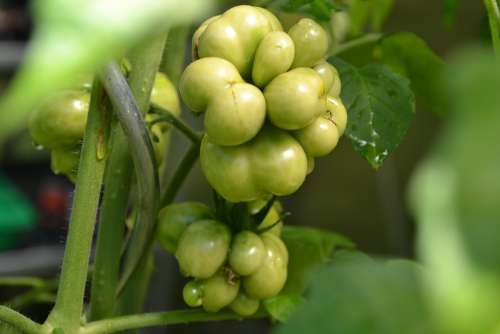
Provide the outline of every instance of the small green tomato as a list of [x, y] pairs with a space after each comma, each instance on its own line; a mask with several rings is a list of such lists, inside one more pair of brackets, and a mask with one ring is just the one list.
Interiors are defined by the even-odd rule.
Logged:
[[289, 130], [293, 130], [302, 128], [310, 124], [320, 115], [326, 111], [325, 92], [324, 84], [322, 79], [318, 73], [312, 69], [308, 68], [297, 68], [279, 75], [270, 82], [265, 88], [264, 93], [267, 105], [268, 116], [272, 124], [282, 129]]
[[332, 120], [320, 116], [311, 124], [302, 129], [294, 131], [295, 136], [301, 144], [307, 155], [314, 158], [324, 156], [330, 153], [337, 145], [339, 138], [339, 132], [336, 125], [334, 124]]
[[288, 33], [294, 42], [295, 46], [295, 58], [291, 68], [304, 67], [311, 67], [325, 56], [329, 46], [328, 34], [326, 32], [320, 25], [313, 20], [307, 18], [303, 18], [289, 29]]
[[55, 149], [51, 151], [51, 167], [52, 171], [56, 174], [60, 174], [65, 175], [72, 183], [76, 182], [77, 175], [80, 156], [81, 147], [78, 146], [71, 149]]
[[184, 286], [183, 291], [183, 298], [186, 304], [191, 307], [198, 307], [202, 305], [203, 287], [202, 283], [200, 281], [196, 280], [191, 280]]
[[250, 275], [243, 277], [242, 281], [244, 289], [248, 296], [255, 299], [266, 299], [276, 296], [281, 290], [286, 282], [287, 276], [288, 254], [286, 247], [280, 239], [274, 235], [265, 232], [261, 237], [264, 243], [266, 250], [266, 254], [263, 263], [257, 271]]
[[205, 311], [210, 312], [216, 312], [232, 303], [238, 294], [240, 286], [240, 280], [231, 271], [226, 268], [224, 268], [203, 282], [203, 290], [202, 305]]
[[205, 204], [198, 202], [182, 202], [168, 205], [160, 210], [158, 216], [158, 220], [156, 234], [156, 238], [162, 247], [173, 254], [177, 248], [178, 241], [187, 227], [194, 222], [205, 219], [210, 219], [214, 217], [212, 210]]
[[258, 235], [250, 231], [242, 231], [236, 235], [233, 239], [229, 256], [229, 263], [232, 269], [239, 275], [244, 276], [251, 274], [257, 270], [262, 263], [265, 253], [264, 243]]
[[337, 127], [340, 136], [342, 136], [344, 133], [347, 125], [348, 117], [346, 109], [340, 98], [338, 98], [331, 96], [327, 96], [327, 117], [333, 121]]
[[227, 226], [215, 220], [199, 220], [189, 225], [184, 231], [180, 237], [175, 255], [177, 259], [182, 273], [187, 276], [203, 279], [208, 278], [215, 274], [226, 260], [231, 238], [231, 232]]
[[339, 97], [341, 90], [341, 82], [338, 71], [334, 66], [324, 60], [315, 66], [314, 65], [314, 69], [321, 77], [325, 85], [325, 90], [330, 96]]
[[249, 297], [241, 290], [238, 296], [234, 300], [229, 306], [230, 309], [237, 314], [243, 317], [247, 317], [252, 315], [256, 313], [259, 307], [260, 301]]
[[279, 31], [269, 33], [265, 36], [259, 45], [256, 52], [255, 59], [253, 64], [252, 77], [253, 82], [259, 87], [264, 87], [276, 76], [285, 72], [290, 68], [294, 58], [295, 48], [292, 40], [285, 32]]

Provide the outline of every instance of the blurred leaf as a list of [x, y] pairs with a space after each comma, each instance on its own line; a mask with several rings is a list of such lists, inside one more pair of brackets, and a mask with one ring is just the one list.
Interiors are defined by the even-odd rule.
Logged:
[[96, 72], [109, 59], [121, 57], [130, 48], [151, 35], [162, 32], [171, 25], [190, 21], [206, 13], [212, 7], [212, 1], [182, 0], [112, 0], [108, 1], [94, 0], [47, 0], [34, 2], [33, 14], [35, 22], [35, 32], [24, 62], [7, 93], [0, 102], [0, 142], [8, 135], [22, 126], [30, 111], [42, 100], [59, 89], [71, 86], [79, 74]]
[[444, 68], [444, 63], [440, 57], [436, 55], [426, 42], [413, 33], [403, 32], [387, 35], [379, 41], [375, 47], [373, 53], [374, 59], [390, 66], [393, 70], [410, 79], [412, 88], [417, 95], [417, 99], [421, 98], [429, 108], [439, 114], [442, 114], [444, 109], [444, 93], [439, 82]]
[[348, 11], [351, 19], [351, 35], [358, 36], [362, 34], [368, 24], [373, 31], [380, 31], [393, 6], [394, 0], [348, 0], [347, 2], [349, 7]]
[[348, 111], [349, 118], [346, 133], [355, 149], [359, 153], [376, 169], [380, 167], [387, 157], [397, 147], [404, 137], [413, 117], [415, 109], [413, 93], [409, 87], [410, 83], [407, 79], [391, 71], [388, 67], [377, 64], [369, 64], [359, 69], [337, 57], [329, 60], [339, 71], [343, 85], [342, 90], [342, 99]]
[[451, 26], [454, 24], [458, 10], [460, 0], [442, 0], [442, 18], [446, 25]]
[[421, 269], [408, 261], [401, 265], [389, 265], [371, 259], [361, 254], [348, 254], [344, 253], [340, 258], [335, 257], [330, 264], [317, 273], [311, 283], [311, 288], [305, 302], [301, 303], [297, 309], [285, 324], [277, 328], [276, 333], [281, 334], [309, 333], [350, 334], [368, 333], [373, 334], [434, 334], [429, 324], [429, 317], [419, 287]]
[[331, 0], [278, 0], [273, 2], [273, 6], [287, 12], [292, 12], [301, 13], [306, 15], [311, 16], [316, 19], [322, 21], [330, 21], [332, 13], [339, 10], [346, 9], [343, 5], [338, 4], [338, 2]]
[[412, 181], [410, 199], [412, 208], [419, 224], [419, 255], [429, 268], [426, 284], [436, 322], [444, 334], [490, 333], [500, 321], [500, 266], [500, 248], [500, 176], [500, 114], [498, 110], [500, 103], [498, 91], [500, 84], [500, 62], [488, 51], [481, 52], [475, 51], [466, 53], [452, 63], [445, 75], [447, 85], [450, 89], [449, 99], [453, 111], [449, 124], [429, 158], [421, 165]]
[[311, 271], [318, 265], [328, 261], [331, 257], [334, 249], [341, 248], [353, 248], [354, 244], [349, 240], [342, 236], [328, 231], [306, 227], [290, 226], [285, 226], [282, 234], [282, 238], [286, 245], [289, 253], [288, 276], [286, 284], [281, 294], [302, 294], [307, 285]]
[[266, 310], [271, 316], [275, 320], [282, 322], [286, 322], [289, 317], [293, 313], [300, 303], [304, 302], [304, 298], [299, 295], [293, 295], [281, 294], [277, 296], [266, 300], [263, 303]]

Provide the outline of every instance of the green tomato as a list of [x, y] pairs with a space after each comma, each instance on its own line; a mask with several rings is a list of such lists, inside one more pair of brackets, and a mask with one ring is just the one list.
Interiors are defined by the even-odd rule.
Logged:
[[307, 155], [314, 158], [324, 156], [330, 153], [336, 146], [340, 137], [337, 127], [332, 120], [319, 116], [313, 123], [302, 129], [294, 131], [295, 136], [301, 144]]
[[28, 123], [28, 129], [34, 141], [38, 144], [48, 149], [65, 149], [72, 148], [80, 143], [84, 134], [89, 106], [90, 94], [83, 90], [68, 90], [59, 93], [51, 97], [32, 113]]
[[344, 133], [347, 125], [348, 117], [346, 109], [340, 98], [338, 98], [331, 96], [327, 96], [327, 117], [333, 121], [337, 127], [340, 136], [342, 136]]
[[299, 143], [289, 133], [270, 126], [265, 126], [253, 140], [242, 145], [228, 147], [214, 144], [205, 136], [201, 144], [200, 157], [201, 166], [205, 176], [212, 187], [224, 198], [233, 202], [239, 202], [255, 200], [272, 194], [282, 196], [293, 193], [301, 186], [305, 179], [307, 168], [307, 157]]
[[258, 45], [264, 36], [272, 30], [274, 24], [269, 21], [268, 16], [273, 14], [264, 14], [264, 12], [256, 7], [246, 5], [242, 5], [231, 8], [221, 15], [221, 17], [209, 23], [204, 32], [200, 35], [198, 43], [198, 54], [200, 58], [207, 57], [217, 57], [225, 59], [234, 64], [243, 77], [248, 77], [251, 75], [251, 68], [256, 50]]
[[72, 149], [55, 149], [51, 151], [51, 167], [52, 171], [56, 174], [61, 174], [66, 176], [71, 182], [75, 183], [76, 181], [80, 157], [81, 147], [77, 146]]
[[252, 72], [252, 81], [259, 87], [264, 87], [276, 76], [285, 72], [290, 68], [294, 58], [295, 48], [292, 40], [285, 32], [279, 31], [275, 31], [268, 34], [263, 38], [256, 51]]
[[221, 17], [218, 15], [210, 18], [204, 21], [197, 29], [193, 35], [192, 40], [192, 59], [195, 60], [200, 58], [198, 52], [198, 46], [200, 37], [205, 31], [208, 25], [209, 24], [214, 21]]
[[341, 83], [338, 71], [334, 66], [327, 62], [323, 61], [315, 66], [314, 69], [322, 78], [325, 85], [325, 90], [330, 96], [339, 97], [341, 90]]
[[270, 298], [276, 296], [281, 290], [286, 282], [287, 276], [288, 254], [286, 247], [278, 237], [268, 233], [263, 233], [261, 237], [264, 243], [266, 250], [266, 255], [262, 264], [258, 270], [252, 274], [242, 278], [242, 283], [245, 291], [249, 297], [260, 300]]
[[211, 209], [205, 204], [198, 202], [182, 202], [168, 205], [160, 210], [158, 216], [158, 220], [156, 234], [156, 238], [162, 247], [166, 250], [172, 253], [176, 252], [178, 242], [181, 236], [187, 227], [194, 222], [205, 219], [212, 219], [214, 215]]
[[225, 89], [234, 84], [244, 82], [235, 66], [228, 61], [220, 58], [208, 57], [210, 58], [202, 58], [195, 61], [188, 65], [181, 76], [179, 84], [179, 89], [182, 99], [193, 112], [204, 112], [211, 99], [219, 94], [221, 90]]
[[204, 123], [207, 135], [214, 144], [231, 146], [244, 143], [255, 137], [264, 124], [266, 113], [266, 105], [264, 97], [261, 91], [255, 86], [245, 83], [235, 83], [223, 89], [220, 89], [218, 93], [214, 95], [208, 105], [205, 117]]
[[215, 275], [203, 281], [203, 290], [202, 305], [205, 311], [210, 312], [216, 312], [232, 303], [235, 298], [237, 297], [240, 285], [240, 280], [229, 270], [223, 269], [218, 271]]
[[[280, 202], [276, 200], [271, 208], [268, 213], [258, 227], [258, 230], [264, 230], [265, 228], [266, 233], [270, 233], [275, 235], [279, 237], [281, 234], [283, 227], [283, 222], [281, 219], [280, 215], [283, 210]], [[250, 208], [251, 212], [255, 209], [255, 213], [268, 202], [266, 200], [262, 205], [260, 208], [255, 204], [251, 204], [254, 208]], [[272, 228], [268, 229], [267, 228], [273, 225], [275, 225]]]
[[262, 263], [265, 253], [264, 244], [258, 235], [249, 231], [242, 231], [235, 236], [232, 242], [229, 257], [229, 263], [232, 269], [239, 275], [243, 276], [251, 274], [257, 270]]
[[264, 95], [266, 100], [268, 111], [268, 116], [272, 124], [280, 128], [287, 130], [293, 130], [302, 128], [310, 124], [320, 115], [326, 111], [325, 92], [323, 80], [313, 69], [305, 68], [297, 68], [282, 74], [273, 79], [267, 86], [264, 91]]
[[252, 315], [256, 313], [259, 307], [260, 301], [249, 297], [241, 290], [238, 296], [234, 300], [229, 306], [230, 309], [237, 314], [243, 317], [247, 317]]
[[324, 29], [319, 24], [312, 20], [307, 18], [303, 18], [289, 29], [288, 33], [294, 42], [295, 46], [295, 58], [291, 68], [304, 67], [311, 67], [323, 58], [324, 58], [328, 50], [329, 44], [328, 35]]
[[308, 168], [307, 173], [308, 175], [312, 173], [314, 169], [315, 165], [315, 161], [313, 157], [308, 156]]
[[204, 288], [202, 283], [200, 281], [196, 280], [191, 280], [184, 286], [183, 291], [183, 298], [186, 304], [191, 307], [198, 307], [202, 305], [203, 288]]
[[214, 275], [226, 260], [231, 238], [231, 232], [227, 226], [217, 221], [205, 219], [194, 222], [186, 228], [179, 239], [175, 255], [178, 261], [182, 273], [187, 276], [203, 279]]
[[166, 75], [164, 73], [158, 72], [155, 77], [154, 85], [152, 89], [150, 99], [151, 103], [159, 106], [177, 116], [181, 115], [180, 114], [180, 104], [176, 88]]

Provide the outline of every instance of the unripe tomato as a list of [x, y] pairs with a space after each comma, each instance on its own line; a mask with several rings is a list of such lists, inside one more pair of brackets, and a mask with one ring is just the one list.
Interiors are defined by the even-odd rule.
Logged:
[[51, 155], [51, 167], [52, 171], [56, 174], [61, 174], [66, 176], [71, 182], [75, 183], [78, 171], [78, 167], [80, 158], [80, 154], [81, 148], [78, 146], [71, 149], [58, 149], [52, 150]]
[[302, 146], [304, 150], [309, 157], [320, 157], [329, 154], [337, 145], [339, 138], [339, 132], [336, 125], [334, 124], [332, 120], [319, 116], [313, 123], [302, 129], [294, 131], [294, 134]]
[[331, 96], [327, 96], [327, 117], [333, 121], [337, 127], [340, 137], [344, 134], [347, 124], [348, 115], [345, 107], [340, 98], [338, 98]]
[[276, 296], [281, 290], [286, 282], [287, 276], [288, 254], [286, 247], [279, 238], [271, 234], [264, 233], [261, 236], [266, 249], [266, 254], [263, 263], [257, 271], [250, 275], [242, 278], [242, 283], [246, 293], [249, 297], [257, 299], [266, 299]]
[[204, 21], [197, 29], [193, 35], [192, 40], [192, 59], [195, 60], [200, 58], [198, 52], [198, 48], [199, 40], [200, 36], [204, 33], [208, 25], [209, 24], [214, 21], [221, 17], [218, 15], [210, 18]]
[[296, 192], [304, 182], [307, 170], [307, 158], [305, 152], [297, 141], [288, 133], [268, 125], [260, 131], [259, 135], [251, 142], [252, 147], [250, 152], [252, 164], [252, 171], [254, 176], [261, 188], [265, 190], [265, 194], [273, 194], [279, 196], [284, 196]]
[[33, 139], [36, 143], [48, 149], [64, 149], [71, 148], [79, 144], [82, 140], [86, 125], [90, 97], [89, 93], [83, 90], [66, 90], [51, 97], [32, 113], [28, 123], [28, 128]]
[[325, 85], [325, 90], [330, 96], [339, 97], [341, 90], [341, 81], [337, 69], [332, 65], [325, 61], [315, 65], [314, 69], [322, 78]]
[[295, 48], [292, 39], [284, 32], [280, 31], [276, 31], [268, 34], [263, 38], [256, 51], [252, 72], [252, 81], [259, 87], [264, 87], [276, 76], [285, 72], [290, 68], [294, 58]]
[[232, 303], [238, 294], [240, 284], [240, 280], [229, 271], [231, 270], [221, 269], [214, 275], [203, 282], [203, 290], [202, 305], [205, 311], [210, 312], [216, 312]]
[[263, 37], [272, 30], [274, 24], [269, 21], [268, 17], [270, 13], [265, 14], [262, 10], [255, 7], [244, 5], [231, 8], [221, 15], [221, 17], [209, 23], [204, 32], [200, 35], [198, 45], [198, 54], [201, 58], [206, 57], [217, 57], [225, 59], [234, 64], [243, 77], [248, 77], [251, 75], [251, 67], [256, 49]]
[[324, 84], [322, 78], [313, 69], [307, 68], [297, 68], [282, 74], [273, 79], [267, 86], [264, 91], [264, 95], [266, 100], [268, 111], [268, 116], [272, 124], [280, 128], [287, 130], [293, 130], [302, 128], [310, 124], [320, 115], [326, 111], [325, 92]]
[[200, 162], [202, 170], [209, 183], [221, 196], [230, 201], [235, 202], [252, 200], [261, 197], [262, 193], [257, 182], [252, 175], [252, 169], [250, 156], [249, 152], [251, 147], [249, 142], [238, 146], [221, 146], [210, 142], [208, 136], [204, 136], [202, 140], [200, 151]]
[[186, 304], [191, 307], [197, 307], [202, 305], [203, 288], [203, 284], [200, 281], [196, 280], [191, 280], [184, 286], [183, 291], [183, 298]]
[[206, 113], [204, 123], [207, 135], [214, 144], [230, 146], [238, 145], [246, 142], [255, 137], [264, 124], [266, 113], [266, 106], [264, 97], [261, 91], [255, 86], [245, 83], [235, 83], [221, 90], [210, 99]]
[[156, 237], [162, 247], [173, 254], [177, 248], [178, 241], [187, 227], [194, 222], [205, 219], [212, 219], [214, 215], [211, 209], [203, 203], [197, 202], [182, 202], [168, 205], [159, 211], [158, 218]]
[[248, 275], [256, 271], [262, 263], [265, 253], [264, 243], [258, 235], [250, 231], [242, 231], [236, 235], [233, 239], [229, 256], [229, 263], [232, 269], [238, 274], [243, 276]]
[[291, 68], [304, 67], [311, 67], [325, 56], [329, 46], [328, 36], [326, 32], [319, 24], [312, 20], [307, 18], [303, 18], [289, 29], [288, 33], [294, 42], [295, 46], [295, 58]]
[[270, 194], [282, 196], [295, 192], [305, 180], [307, 168], [307, 157], [299, 143], [289, 133], [270, 126], [265, 126], [253, 140], [242, 145], [231, 147], [217, 145], [213, 143], [205, 136], [201, 144], [200, 159], [202, 169], [209, 183], [221, 196], [230, 201], [235, 202], [249, 201], [265, 197]]
[[179, 84], [179, 89], [182, 99], [193, 112], [204, 112], [210, 100], [219, 94], [220, 90], [224, 89], [235, 83], [244, 82], [235, 66], [228, 61], [220, 58], [209, 57], [211, 58], [202, 58], [193, 62], [187, 66], [182, 75]]
[[313, 157], [308, 156], [308, 164], [307, 173], [308, 175], [312, 173], [314, 169], [315, 165], [315, 161]]
[[258, 309], [260, 304], [259, 300], [248, 297], [242, 290], [234, 300], [229, 306], [230, 309], [237, 314], [243, 317], [247, 317], [252, 315], [256, 313]]
[[227, 256], [228, 251], [231, 238], [231, 232], [227, 226], [215, 220], [199, 220], [189, 225], [182, 234], [178, 242], [178, 246], [175, 255], [177, 259], [182, 273], [187, 276], [198, 278], [208, 278], [216, 273], [225, 261]]
[[155, 79], [150, 98], [150, 102], [159, 106], [173, 114], [179, 117], [180, 113], [180, 104], [176, 89], [174, 85], [164, 73], [158, 72], [155, 77]]

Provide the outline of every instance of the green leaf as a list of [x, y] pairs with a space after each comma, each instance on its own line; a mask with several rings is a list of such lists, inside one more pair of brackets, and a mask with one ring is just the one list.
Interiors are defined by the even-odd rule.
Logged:
[[346, 238], [340, 235], [327, 231], [307, 227], [289, 226], [285, 226], [282, 233], [282, 238], [286, 245], [289, 253], [288, 278], [282, 294], [302, 294], [307, 285], [311, 271], [319, 264], [329, 261], [335, 249], [340, 248], [353, 248], [354, 244]]
[[113, 1], [91, 0], [47, 0], [34, 2], [33, 14], [35, 23], [35, 32], [23, 64], [4, 97], [0, 102], [0, 142], [8, 135], [22, 127], [31, 110], [45, 98], [59, 89], [74, 85], [78, 76], [97, 72], [108, 59], [122, 57], [128, 50], [153, 34], [162, 32], [171, 25], [190, 21], [201, 16], [212, 7], [212, 1], [184, 0], [181, 7], [177, 0], [133, 0]]
[[293, 295], [281, 294], [277, 296], [263, 301], [263, 305], [265, 309], [271, 316], [275, 320], [282, 322], [286, 322], [287, 320], [293, 313], [300, 303], [304, 301], [303, 297], [299, 295]]
[[342, 90], [342, 99], [348, 111], [348, 125], [346, 133], [356, 151], [362, 155], [375, 169], [379, 168], [385, 160], [393, 151], [403, 139], [410, 124], [415, 111], [414, 96], [409, 86], [409, 80], [391, 71], [388, 67], [377, 64], [369, 64], [359, 69], [337, 57], [329, 60], [339, 71], [343, 85]]
[[332, 262], [315, 275], [306, 301], [299, 305], [287, 322], [277, 328], [276, 333], [283, 334], [309, 333], [350, 334], [368, 333], [373, 334], [429, 334], [434, 333], [430, 326], [429, 315], [420, 289], [421, 269], [408, 261], [401, 265], [388, 265], [382, 262], [371, 259], [361, 254], [348, 254], [344, 253], [339, 260], [336, 256]]
[[419, 225], [419, 255], [429, 270], [426, 284], [430, 301], [440, 332], [457, 334], [476, 333], [492, 333], [498, 324], [500, 311], [500, 270], [498, 266], [500, 255], [498, 248], [500, 241], [500, 207], [497, 202], [500, 197], [500, 148], [497, 144], [500, 140], [500, 96], [497, 91], [500, 84], [500, 63], [489, 50], [481, 52], [467, 52], [453, 62], [446, 72], [445, 78], [449, 89], [450, 106], [454, 112], [450, 114], [449, 123], [431, 154], [418, 169], [411, 183], [410, 203]]
[[347, 2], [349, 7], [348, 11], [351, 18], [351, 36], [360, 36], [364, 31], [368, 24], [373, 31], [380, 31], [393, 6], [394, 0], [348, 0]]
[[384, 36], [375, 46], [373, 52], [373, 58], [378, 61], [387, 65], [400, 74], [410, 79], [412, 88], [416, 94], [418, 102], [421, 99], [429, 109], [439, 114], [443, 114], [445, 106], [444, 93], [441, 88], [440, 81], [441, 76], [444, 69], [444, 63], [440, 57], [436, 55], [426, 42], [413, 33], [401, 32]]

